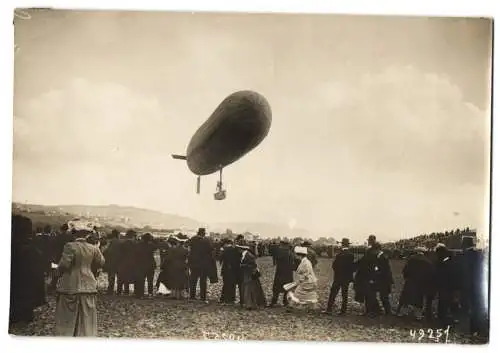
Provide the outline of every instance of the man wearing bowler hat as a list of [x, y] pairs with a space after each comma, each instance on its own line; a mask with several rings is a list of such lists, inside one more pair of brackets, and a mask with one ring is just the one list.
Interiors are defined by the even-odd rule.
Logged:
[[295, 267], [294, 265], [295, 261], [295, 257], [293, 253], [290, 249], [287, 241], [281, 240], [280, 245], [275, 251], [275, 262], [276, 268], [274, 280], [273, 285], [273, 294], [270, 307], [272, 307], [276, 305], [280, 294], [283, 293], [283, 305], [287, 307], [288, 303], [287, 294], [283, 287], [283, 286], [294, 281], [293, 274]]
[[327, 308], [323, 313], [331, 314], [335, 300], [339, 290], [341, 290], [342, 300], [341, 311], [340, 309], [339, 315], [343, 315], [346, 313], [348, 298], [348, 291], [350, 283], [353, 282], [353, 273], [355, 269], [354, 262], [354, 254], [349, 250], [350, 243], [349, 239], [343, 238], [341, 242], [341, 251], [335, 257], [332, 266], [334, 273], [334, 279], [332, 284], [328, 301]]
[[209, 239], [205, 237], [206, 229], [204, 228], [199, 228], [197, 235], [190, 239], [190, 251], [188, 257], [188, 261], [190, 272], [190, 299], [194, 300], [196, 296], [196, 291], [198, 279], [200, 283], [200, 298], [203, 302], [208, 303], [206, 296], [207, 292], [207, 281], [213, 271], [214, 261], [214, 249]]

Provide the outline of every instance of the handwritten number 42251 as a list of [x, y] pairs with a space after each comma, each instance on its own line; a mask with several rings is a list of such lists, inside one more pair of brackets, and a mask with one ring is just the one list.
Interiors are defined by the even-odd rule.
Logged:
[[434, 340], [437, 344], [438, 343], [440, 342], [442, 338], [444, 339], [444, 343], [448, 343], [449, 339], [449, 335], [450, 327], [448, 325], [446, 329], [423, 329], [415, 330], [411, 329], [410, 331], [410, 335], [412, 339], [420, 341], [424, 339], [425, 338], [430, 340]]

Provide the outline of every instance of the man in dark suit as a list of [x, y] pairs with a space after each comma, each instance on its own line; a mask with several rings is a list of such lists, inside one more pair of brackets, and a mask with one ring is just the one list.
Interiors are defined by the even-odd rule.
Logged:
[[134, 283], [134, 293], [137, 298], [144, 296], [145, 286], [146, 279], [148, 283], [148, 293], [151, 297], [153, 295], [154, 285], [153, 283], [154, 273], [157, 266], [154, 256], [154, 252], [156, 251], [156, 246], [153, 241], [153, 237], [151, 233], [142, 234], [142, 240], [136, 244], [137, 260], [136, 267], [137, 265], [136, 275]]
[[341, 311], [340, 309], [339, 315], [343, 315], [346, 313], [348, 298], [348, 291], [350, 283], [353, 282], [353, 273], [355, 269], [354, 264], [354, 254], [349, 250], [350, 243], [349, 239], [343, 238], [341, 242], [342, 249], [339, 254], [336, 255], [332, 265], [334, 273], [334, 279], [331, 288], [326, 310], [325, 313], [331, 314], [335, 300], [339, 290], [341, 290], [342, 300]]
[[389, 260], [382, 250], [380, 243], [375, 242], [369, 250], [370, 257], [369, 266], [367, 300], [369, 308], [373, 308], [371, 315], [380, 313], [380, 306], [376, 296], [378, 294], [386, 315], [392, 315], [392, 309], [389, 301], [389, 297], [394, 283], [390, 264]]
[[[137, 274], [137, 259], [138, 255], [136, 238], [137, 234], [134, 230], [128, 230], [125, 235], [124, 239], [119, 242], [119, 247], [117, 251], [119, 252], [119, 258], [117, 268], [117, 294], [120, 295], [123, 293], [125, 295], [130, 295], [130, 285], [134, 284]], [[138, 290], [134, 286], [134, 291]]]
[[462, 279], [463, 281], [462, 288], [464, 299], [469, 310], [470, 320], [470, 334], [476, 336], [488, 336], [488, 303], [483, 292], [488, 290], [483, 287], [487, 285], [487, 279], [485, 271], [485, 262], [484, 255], [480, 250], [476, 249], [472, 238], [468, 237], [464, 237], [462, 241], [463, 256], [462, 257]]
[[118, 268], [120, 256], [119, 247], [119, 237], [120, 233], [115, 229], [114, 229], [109, 236], [109, 240], [107, 245], [103, 253], [105, 260], [104, 271], [107, 272], [108, 278], [108, 283], [107, 294], [113, 294], [117, 277]]
[[44, 277], [43, 257], [41, 252], [37, 248], [32, 236], [32, 222], [29, 218], [19, 215], [12, 214], [11, 243], [10, 295], [10, 307], [9, 324], [20, 322], [30, 323], [34, 318], [34, 309], [43, 304], [45, 299], [43, 291]]
[[223, 284], [220, 302], [226, 304], [233, 304], [236, 299], [236, 286], [238, 285], [241, 294], [240, 276], [241, 276], [240, 264], [241, 260], [241, 253], [239, 249], [235, 247], [233, 241], [228, 238], [225, 243], [219, 259], [221, 264], [221, 275], [223, 279]]
[[290, 251], [289, 244], [285, 241], [280, 241], [280, 246], [275, 249], [275, 258], [276, 270], [273, 285], [273, 295], [270, 306], [272, 307], [276, 305], [280, 294], [283, 293], [283, 305], [286, 306], [288, 305], [288, 300], [285, 291], [283, 287], [285, 284], [293, 282], [293, 273], [295, 266], [295, 257], [291, 250]]
[[452, 311], [453, 299], [453, 293], [457, 285], [456, 280], [456, 269], [455, 260], [452, 252], [443, 244], [439, 244], [436, 248], [437, 261], [436, 264], [436, 281], [438, 300], [438, 318], [444, 327], [453, 323]]
[[199, 228], [197, 235], [192, 238], [189, 243], [190, 247], [190, 251], [188, 257], [188, 263], [190, 271], [190, 299], [195, 299], [196, 295], [196, 289], [199, 279], [200, 283], [200, 299], [206, 303], [208, 303], [206, 298], [207, 290], [207, 281], [213, 271], [213, 267], [215, 263], [214, 256], [214, 250], [210, 240], [206, 238], [205, 233], [206, 232], [205, 228]]

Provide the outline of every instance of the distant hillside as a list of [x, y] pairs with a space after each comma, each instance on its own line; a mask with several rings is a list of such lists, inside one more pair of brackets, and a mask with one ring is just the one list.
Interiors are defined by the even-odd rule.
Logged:
[[[37, 227], [47, 225], [58, 226], [76, 217], [84, 218], [109, 228], [115, 227], [120, 229], [149, 227], [155, 229], [181, 229], [185, 228], [193, 230], [206, 224], [190, 218], [172, 214], [168, 214], [157, 211], [127, 206], [109, 205], [99, 206], [77, 205], [59, 205], [53, 206], [13, 203], [13, 210], [31, 218]], [[228, 223], [217, 223], [209, 225], [209, 231], [223, 233], [228, 229], [241, 234], [248, 232], [259, 235], [263, 238], [285, 237], [289, 238], [318, 239], [322, 237], [329, 238], [335, 235], [298, 228], [291, 229], [286, 225], [252, 222], [232, 222]]]
[[56, 217], [60, 220], [66, 221], [76, 217], [85, 217], [103, 225], [136, 228], [142, 228], [146, 226], [154, 228], [162, 228], [173, 229], [186, 227], [187, 228], [196, 228], [201, 224], [197, 221], [189, 218], [171, 214], [167, 214], [156, 211], [133, 207], [113, 205], [101, 206], [73, 205], [62, 205], [52, 206], [25, 204], [18, 204], [14, 203], [13, 208], [18, 210], [31, 217], [35, 217], [40, 221], [44, 217]]

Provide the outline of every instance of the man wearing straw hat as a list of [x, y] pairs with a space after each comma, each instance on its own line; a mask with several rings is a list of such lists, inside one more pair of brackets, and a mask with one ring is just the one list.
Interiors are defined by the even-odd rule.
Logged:
[[340, 309], [339, 315], [344, 315], [347, 309], [348, 295], [348, 291], [350, 283], [353, 282], [353, 274], [355, 269], [354, 264], [354, 254], [349, 250], [350, 242], [348, 238], [343, 238], [341, 242], [342, 249], [338, 255], [337, 254], [332, 264], [332, 266], [334, 273], [334, 279], [332, 284], [328, 301], [327, 308], [324, 313], [331, 314], [335, 300], [339, 290], [341, 290], [342, 300], [341, 311]]

